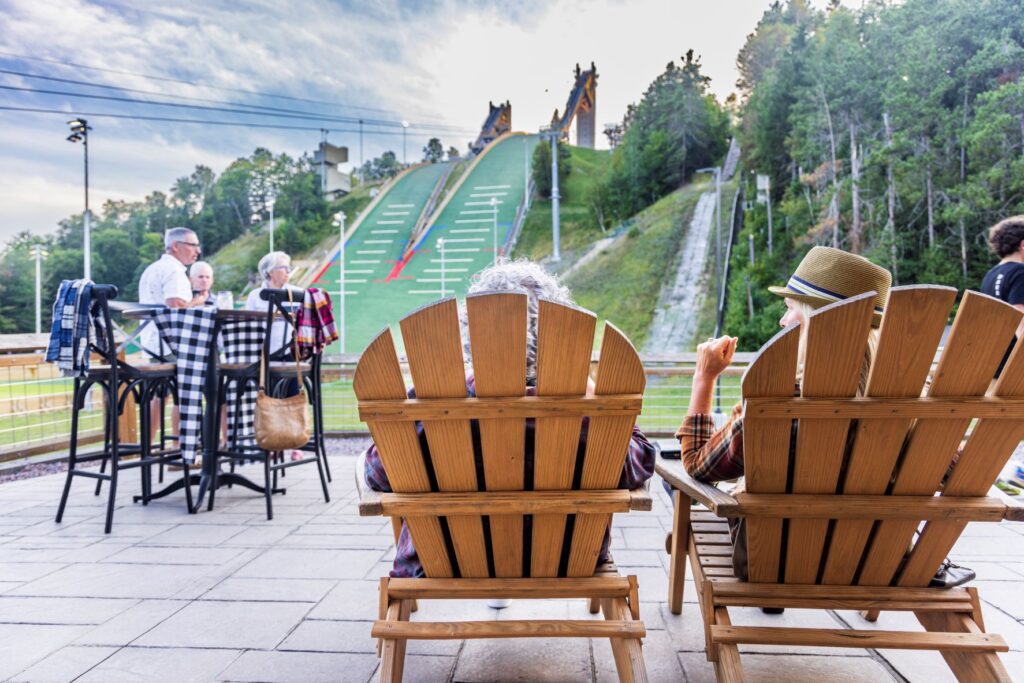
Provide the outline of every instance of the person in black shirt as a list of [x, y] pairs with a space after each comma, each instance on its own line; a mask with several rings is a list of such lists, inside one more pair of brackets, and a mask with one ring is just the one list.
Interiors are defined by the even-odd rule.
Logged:
[[[1001, 260], [996, 266], [990, 269], [983, 279], [981, 287], [982, 292], [1006, 302], [1024, 312], [1024, 214], [1004, 219], [989, 230], [988, 240], [991, 249]], [[1015, 345], [1015, 339], [1009, 346], [996, 374], [997, 378]], [[1016, 338], [1020, 339], [1024, 331], [1024, 319], [1016, 332]]]

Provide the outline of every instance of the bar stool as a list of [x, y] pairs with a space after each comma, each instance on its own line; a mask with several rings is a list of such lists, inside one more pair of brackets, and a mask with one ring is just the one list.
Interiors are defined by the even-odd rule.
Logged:
[[[95, 495], [99, 495], [103, 481], [110, 481], [104, 529], [106, 534], [111, 531], [119, 472], [123, 469], [143, 467], [142, 492], [147, 502], [150, 491], [148, 472], [149, 466], [180, 457], [180, 452], [162, 451], [154, 455], [150, 445], [152, 433], [147, 404], [159, 390], [173, 390], [175, 365], [167, 363], [132, 366], [118, 358], [108, 302], [117, 297], [117, 288], [112, 285], [93, 285], [90, 315], [96, 328], [95, 339], [90, 341], [89, 352], [99, 354], [102, 364], [90, 367], [86, 377], [76, 377], [73, 384], [71, 428], [70, 432], [68, 470], [55, 521], [61, 523], [73, 479], [83, 477], [98, 480]], [[104, 412], [104, 438], [101, 450], [84, 453], [78, 453], [80, 414], [84, 408], [89, 391], [95, 387], [102, 391]], [[139, 406], [140, 424], [138, 443], [121, 443], [119, 419], [129, 398], [134, 398]], [[101, 470], [80, 469], [80, 465], [101, 460]], [[138, 460], [123, 462], [122, 457], [138, 455]], [[109, 461], [110, 472], [105, 471]]]

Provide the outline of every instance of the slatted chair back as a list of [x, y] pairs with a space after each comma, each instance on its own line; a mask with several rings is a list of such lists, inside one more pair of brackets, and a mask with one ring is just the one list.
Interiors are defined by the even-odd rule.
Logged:
[[[413, 312], [399, 322], [416, 399], [409, 399], [390, 329], [384, 330], [365, 350], [353, 376], [361, 417], [368, 425], [395, 494], [381, 496], [384, 514], [404, 517], [427, 576], [481, 578], [592, 576], [612, 513], [628, 511], [630, 492], [617, 490], [635, 419], [640, 412], [645, 375], [635, 349], [620, 331], [606, 322], [592, 395], [587, 390], [596, 319], [591, 312], [541, 299], [537, 318], [536, 387], [527, 396], [527, 296], [519, 293], [480, 293], [465, 299], [472, 366], [465, 364], [457, 301], [449, 297]], [[474, 377], [476, 397], [467, 397], [467, 373]]]
[[747, 493], [737, 497], [750, 513], [747, 518], [749, 578], [751, 582], [884, 586], [926, 586], [970, 519], [999, 518], [984, 496], [1024, 433], [1024, 356], [1018, 346], [996, 383], [989, 386], [1022, 315], [1001, 301], [971, 291], [963, 297], [935, 370], [930, 370], [957, 292], [939, 286], [910, 286], [891, 290], [863, 397], [857, 393], [871, 323], [873, 292], [819, 309], [807, 320], [798, 399], [795, 394], [801, 331], [798, 325], [784, 330], [763, 347], [742, 380], [745, 405], [744, 445]]

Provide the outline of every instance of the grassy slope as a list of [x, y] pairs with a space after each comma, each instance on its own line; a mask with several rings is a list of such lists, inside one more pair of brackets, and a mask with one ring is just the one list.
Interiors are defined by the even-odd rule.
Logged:
[[[611, 152], [571, 146], [571, 171], [565, 181], [564, 198], [560, 204], [561, 247], [566, 265], [574, 261], [586, 251], [593, 242], [605, 236], [592, 217], [586, 202], [590, 187], [599, 180], [606, 165], [611, 160]], [[531, 206], [513, 256], [540, 260], [550, 255], [552, 249], [551, 226], [551, 200], [538, 199]]]
[[700, 190], [684, 188], [665, 197], [633, 218], [630, 230], [600, 255], [572, 274], [567, 282], [579, 304], [597, 313], [599, 317], [614, 322], [639, 348], [645, 342], [654, 313], [663, 281], [673, 262], [685, 230], [690, 223]]
[[[223, 247], [208, 259], [215, 271], [215, 290], [231, 290], [237, 299], [248, 288], [250, 275], [255, 277], [258, 260], [269, 252], [269, 232], [262, 231], [245, 233]], [[370, 190], [379, 185], [375, 183], [360, 186], [344, 197], [331, 203], [329, 215], [333, 215], [336, 211], [343, 210], [351, 220], [371, 202]], [[319, 259], [327, 248], [334, 247], [337, 242], [337, 235], [329, 234], [315, 247], [306, 254], [291, 254], [293, 260], [310, 258], [315, 260]], [[282, 219], [278, 219], [276, 226], [280, 228], [286, 222]]]

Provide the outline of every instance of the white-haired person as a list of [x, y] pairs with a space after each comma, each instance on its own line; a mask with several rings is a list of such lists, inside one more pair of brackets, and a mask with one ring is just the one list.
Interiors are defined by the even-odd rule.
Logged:
[[[201, 253], [201, 246], [196, 232], [184, 227], [175, 227], [166, 231], [164, 237], [165, 253], [143, 271], [138, 285], [139, 302], [143, 304], [163, 305], [172, 308], [184, 308], [204, 305], [207, 300], [206, 295], [195, 294], [186, 269], [197, 261]], [[142, 348], [159, 362], [165, 362], [170, 354], [170, 349], [161, 339], [155, 323], [151, 321], [140, 331], [139, 340]], [[161, 405], [160, 401], [153, 401], [150, 406], [152, 425], [159, 424]], [[176, 404], [172, 411], [173, 433], [178, 433], [179, 413]]]
[[[528, 297], [526, 378], [527, 392], [530, 396], [535, 392], [537, 359], [537, 326], [539, 299], [575, 306], [568, 289], [536, 263], [520, 260], [491, 266], [475, 275], [467, 293], [503, 291], [524, 292]], [[619, 487], [632, 489], [640, 486], [652, 476], [655, 462], [655, 449], [642, 432], [634, 425]], [[424, 576], [424, 571], [416, 553], [407, 527], [403, 523], [390, 576], [411, 578]], [[364, 477], [370, 489], [385, 492], [392, 490], [375, 444], [366, 451]], [[532, 451], [534, 420], [529, 418], [526, 424], [527, 434], [525, 442], [527, 446], [524, 465], [529, 472], [533, 466], [534, 455]], [[464, 351], [467, 362], [471, 362], [466, 315], [464, 309], [461, 313]], [[610, 536], [606, 535], [600, 554], [599, 563], [608, 559]], [[472, 375], [467, 375], [467, 395], [475, 397], [475, 383]], [[478, 459], [481, 452], [478, 444], [474, 450]], [[581, 431], [581, 441], [586, 438], [586, 428]], [[496, 600], [492, 607], [505, 606]], [[412, 388], [408, 394], [413, 398], [416, 392]], [[417, 429], [422, 437], [422, 425], [418, 424]]]
[[214, 303], [213, 297], [211, 292], [214, 281], [214, 275], [212, 265], [205, 261], [196, 261], [189, 269], [188, 274], [192, 290], [193, 296], [203, 296], [206, 303]]
[[[273, 251], [262, 257], [258, 263], [257, 268], [262, 284], [250, 292], [245, 303], [246, 310], [267, 312], [268, 302], [261, 299], [261, 294], [264, 289], [292, 289], [296, 309], [303, 304], [303, 290], [289, 285], [292, 270], [290, 255], [281, 251]], [[291, 347], [292, 325], [279, 317], [272, 324], [270, 340], [270, 350], [272, 354]], [[299, 390], [297, 379], [290, 378], [284, 394], [290, 396], [297, 394]], [[291, 460], [302, 459], [303, 453], [294, 449], [290, 455]]]

